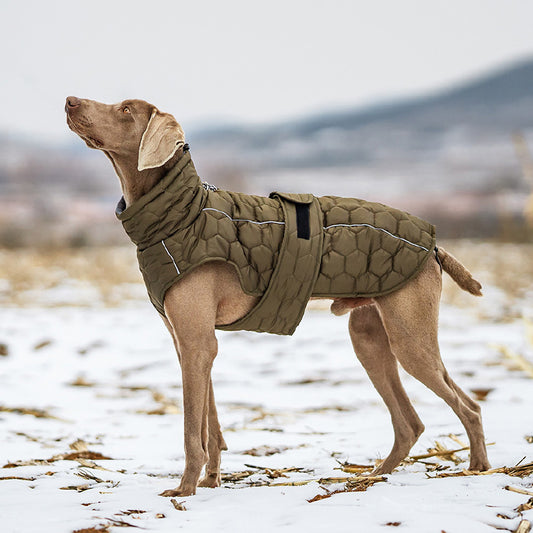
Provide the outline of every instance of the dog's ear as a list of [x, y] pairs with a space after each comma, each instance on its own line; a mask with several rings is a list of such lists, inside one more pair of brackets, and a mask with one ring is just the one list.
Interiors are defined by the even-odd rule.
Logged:
[[172, 115], [154, 109], [140, 142], [138, 157], [138, 171], [162, 166], [171, 159], [176, 152], [185, 142], [185, 136], [182, 128]]

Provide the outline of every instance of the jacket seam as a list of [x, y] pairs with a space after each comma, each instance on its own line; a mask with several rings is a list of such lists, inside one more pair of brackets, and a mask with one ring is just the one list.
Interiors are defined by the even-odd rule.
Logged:
[[174, 266], [178, 275], [180, 275], [180, 271], [172, 255], [168, 249], [163, 239], [161, 242], [167, 254], [170, 258], [171, 259]]
[[[364, 223], [355, 223], [353, 224], [334, 224], [322, 227], [326, 230], [337, 227], [365, 227], [383, 232], [393, 238], [404, 242], [408, 244], [421, 249], [429, 253], [429, 249], [421, 245], [412, 242], [407, 239], [397, 236], [383, 228]], [[259, 225], [268, 224], [272, 224], [285, 225], [285, 222], [277, 221], [255, 221], [248, 219], [236, 219], [232, 217], [227, 213], [221, 210], [209, 207], [207, 208], [203, 208], [202, 211], [212, 211], [217, 212], [223, 215], [233, 222], [248, 222]]]
[[363, 223], [357, 223], [355, 224], [333, 224], [325, 227], [322, 229], [326, 230], [337, 227], [365, 227], [379, 231], [383, 232], [388, 235], [394, 238], [402, 241], [415, 247], [420, 248], [429, 253], [429, 249], [425, 247], [418, 244], [412, 242], [407, 239], [398, 236], [388, 231], [383, 228], [377, 227], [369, 224]]
[[219, 213], [223, 215], [229, 219], [234, 222], [249, 222], [253, 224], [261, 225], [266, 224], [272, 224], [285, 225], [285, 222], [281, 221], [255, 221], [247, 219], [237, 219], [233, 218], [227, 213], [223, 211], [219, 210], [215, 208], [207, 207], [209, 208], [203, 208], [202, 211], [214, 211]]

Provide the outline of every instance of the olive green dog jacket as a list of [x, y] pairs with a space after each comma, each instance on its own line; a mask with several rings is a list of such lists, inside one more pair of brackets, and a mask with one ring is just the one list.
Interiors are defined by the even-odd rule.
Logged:
[[272, 193], [269, 198], [206, 188], [201, 184], [188, 151], [173, 168], [150, 192], [124, 209], [123, 201], [117, 207], [117, 216], [137, 248], [138, 261], [151, 301], [160, 314], [164, 315], [163, 303], [166, 291], [193, 268], [210, 261], [224, 261], [235, 266], [244, 293], [260, 298], [258, 304], [243, 318], [229, 325], [216, 327], [226, 330], [247, 330], [291, 335], [299, 324], [310, 297], [373, 297], [386, 294], [399, 289], [420, 271], [435, 248], [435, 230], [433, 225], [407, 213], [379, 204], [357, 199], [328, 196], [317, 198], [310, 194]]

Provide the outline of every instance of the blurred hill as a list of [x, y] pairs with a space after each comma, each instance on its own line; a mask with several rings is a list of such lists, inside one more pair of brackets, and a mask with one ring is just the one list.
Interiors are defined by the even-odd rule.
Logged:
[[247, 183], [261, 192], [275, 189], [355, 196], [394, 205], [430, 219], [439, 225], [439, 233], [448, 236], [503, 236], [507, 238], [522, 238], [523, 208], [532, 185], [524, 178], [523, 163], [517, 155], [518, 144], [528, 159], [527, 148], [533, 144], [533, 59], [528, 59], [433, 94], [386, 102], [364, 108], [348, 109], [306, 117], [289, 122], [253, 128], [241, 127], [219, 128], [196, 133], [194, 145], [202, 155], [201, 160], [230, 166], [235, 159], [243, 161], [254, 171]]
[[387, 102], [363, 108], [347, 109], [303, 118], [299, 120], [255, 128], [237, 127], [220, 128], [198, 132], [196, 137], [203, 147], [218, 151], [223, 154], [243, 152], [249, 161], [276, 167], [334, 167], [392, 160], [400, 155], [404, 157], [423, 154], [430, 156], [448, 146], [474, 140], [474, 136], [481, 136], [485, 142], [490, 136], [496, 140], [507, 139], [510, 132], [531, 128], [533, 124], [533, 58], [453, 88], [432, 95]]
[[63, 147], [48, 144], [44, 141], [22, 139], [3, 133], [0, 137], [0, 246], [15, 247], [30, 245], [68, 245], [81, 246], [85, 244], [110, 244], [121, 240], [122, 234], [112, 223], [113, 206], [119, 191], [113, 171], [104, 155], [90, 151], [84, 145]]
[[[493, 236], [503, 232], [515, 232], [529, 190], [516, 151], [516, 134], [524, 146], [533, 145], [533, 59], [529, 59], [437, 93], [387, 102], [362, 108], [344, 109], [262, 126], [229, 125], [195, 130], [184, 124], [198, 171], [203, 178], [221, 187], [262, 194], [277, 190], [356, 196], [397, 206], [439, 223], [439, 234], [447, 236]], [[0, 134], [0, 244], [12, 246], [37, 243], [100, 244], [126, 241], [112, 211], [121, 191], [111, 166], [103, 154], [88, 149], [76, 137], [68, 147], [52, 146], [44, 142], [21, 140], [5, 132]]]

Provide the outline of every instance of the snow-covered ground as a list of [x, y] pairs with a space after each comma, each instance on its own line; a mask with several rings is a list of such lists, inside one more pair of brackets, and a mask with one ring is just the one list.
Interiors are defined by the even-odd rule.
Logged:
[[[223, 487], [216, 489], [199, 488], [196, 496], [171, 501], [157, 494], [177, 485], [184, 466], [182, 404], [179, 366], [169, 336], [150, 304], [136, 297], [119, 307], [50, 305], [69, 294], [72, 300], [91, 301], [92, 293], [72, 282], [25, 306], [6, 306], [0, 310], [0, 354], [0, 394], [0, 532], [43, 533], [119, 531], [128, 525], [152, 531], [229, 532], [314, 531], [357, 532], [392, 531], [464, 533], [515, 531], [521, 520], [533, 521], [533, 510], [516, 510], [533, 496], [533, 476], [518, 477], [496, 472], [491, 475], [436, 477], [468, 468], [468, 451], [457, 452], [455, 462], [439, 456], [400, 466], [393, 474], [362, 491], [342, 491], [310, 503], [315, 496], [345, 488], [345, 482], [331, 483], [331, 479], [353, 476], [340, 468], [345, 462], [370, 465], [387, 454], [393, 441], [389, 415], [352, 352], [345, 318], [337, 318], [320, 309], [309, 310], [293, 338], [239, 332], [218, 334], [220, 350], [213, 373], [219, 413], [229, 450], [222, 455]], [[445, 304], [441, 316], [441, 349], [449, 372], [467, 392], [487, 393], [482, 405], [489, 456], [495, 468], [533, 461], [533, 377], [517, 367], [512, 354], [533, 360], [532, 322], [520, 318], [504, 321]], [[460, 449], [467, 438], [456, 416], [436, 396], [405, 374], [402, 379], [427, 429], [410, 453], [421, 456], [438, 443], [449, 449]]]

